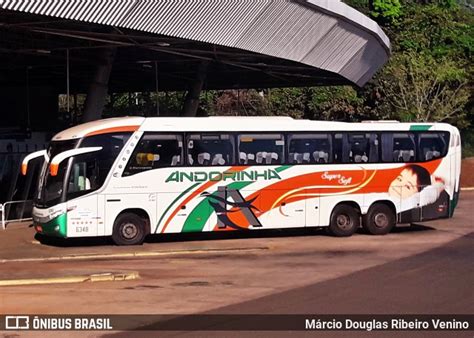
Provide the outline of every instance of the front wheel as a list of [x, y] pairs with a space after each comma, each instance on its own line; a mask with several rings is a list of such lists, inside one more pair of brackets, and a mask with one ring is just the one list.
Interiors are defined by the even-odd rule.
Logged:
[[335, 236], [340, 237], [347, 237], [352, 235], [359, 228], [360, 224], [360, 218], [358, 213], [355, 208], [349, 205], [343, 204], [336, 206], [332, 212], [331, 217], [329, 229], [330, 233]]
[[383, 235], [389, 233], [395, 225], [396, 219], [394, 211], [390, 207], [385, 204], [379, 203], [372, 205], [367, 213], [364, 217], [363, 228], [371, 234], [374, 235]]
[[126, 213], [119, 215], [115, 221], [113, 230], [112, 237], [113, 242], [117, 245], [135, 245], [142, 244], [146, 236], [145, 223], [143, 219], [137, 215], [132, 213]]

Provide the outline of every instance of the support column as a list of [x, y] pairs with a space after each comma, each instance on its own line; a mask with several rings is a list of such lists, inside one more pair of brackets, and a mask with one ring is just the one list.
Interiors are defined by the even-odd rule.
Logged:
[[116, 48], [105, 48], [102, 49], [98, 58], [99, 60], [93, 81], [90, 86], [86, 100], [85, 107], [82, 119], [82, 122], [86, 122], [96, 120], [101, 118], [108, 91], [108, 85], [111, 71], [116, 52]]
[[206, 78], [207, 72], [207, 68], [210, 62], [204, 61], [199, 64], [199, 66], [197, 70], [196, 77], [195, 81], [191, 84], [190, 88], [187, 93], [184, 104], [183, 103], [183, 108], [181, 116], [186, 117], [195, 117], [197, 113], [197, 110], [199, 106], [199, 96], [202, 90], [204, 82]]

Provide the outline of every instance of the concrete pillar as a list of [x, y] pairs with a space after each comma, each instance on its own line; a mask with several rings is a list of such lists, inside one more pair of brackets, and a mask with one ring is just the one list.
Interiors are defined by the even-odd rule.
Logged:
[[196, 74], [196, 77], [194, 81], [191, 85], [187, 93], [184, 104], [183, 103], [183, 108], [181, 116], [186, 117], [192, 117], [196, 116], [199, 105], [199, 96], [202, 90], [204, 82], [206, 78], [207, 72], [207, 68], [210, 62], [204, 61], [199, 64]]
[[98, 63], [94, 77], [89, 89], [85, 103], [85, 107], [82, 119], [82, 122], [86, 122], [96, 120], [101, 118], [106, 99], [108, 92], [108, 84], [116, 52], [116, 48], [105, 48], [100, 51], [100, 55], [98, 57]]

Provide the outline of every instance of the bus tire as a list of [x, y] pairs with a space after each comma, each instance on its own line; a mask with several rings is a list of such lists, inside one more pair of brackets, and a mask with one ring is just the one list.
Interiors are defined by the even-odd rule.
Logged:
[[146, 236], [145, 226], [145, 222], [142, 218], [137, 215], [133, 213], [124, 213], [119, 215], [115, 221], [113, 229], [112, 238], [113, 242], [117, 245], [137, 245], [142, 244]]
[[332, 212], [330, 222], [329, 231], [333, 236], [340, 237], [347, 237], [353, 235], [360, 225], [360, 218], [359, 214], [355, 208], [349, 205], [345, 204], [340, 204], [335, 207]]
[[374, 235], [384, 235], [388, 233], [392, 230], [395, 225], [396, 221], [396, 217], [394, 211], [388, 205], [381, 203], [377, 203], [372, 205], [367, 213], [363, 218], [363, 228], [371, 234]]

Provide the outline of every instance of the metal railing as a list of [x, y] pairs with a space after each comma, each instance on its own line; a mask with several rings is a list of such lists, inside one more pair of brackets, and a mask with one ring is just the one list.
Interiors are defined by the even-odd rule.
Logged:
[[[6, 228], [6, 224], [10, 222], [20, 222], [25, 221], [32, 220], [31, 214], [32, 210], [32, 205], [32, 200], [21, 200], [17, 201], [8, 201], [0, 205], [1, 219], [2, 229], [5, 230]], [[8, 217], [13, 211], [14, 217], [19, 217], [16, 215], [20, 215], [20, 218], [8, 219]], [[16, 208], [12, 210], [11, 205], [16, 205]]]

